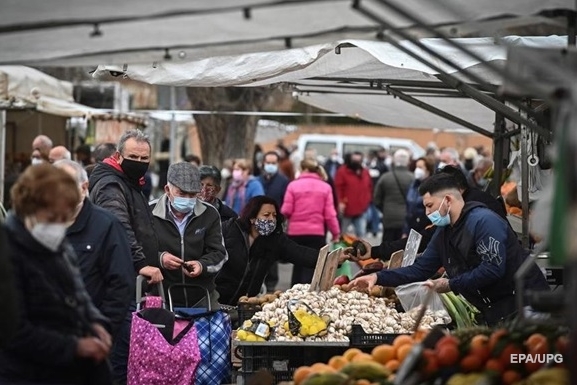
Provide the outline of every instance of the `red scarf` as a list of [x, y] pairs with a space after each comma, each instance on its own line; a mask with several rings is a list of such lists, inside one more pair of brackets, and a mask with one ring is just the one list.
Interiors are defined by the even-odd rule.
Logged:
[[[115, 169], [116, 170], [124, 174], [124, 172], [121, 167], [122, 166], [118, 163], [117, 159], [112, 156], [109, 157], [103, 160], [103, 163], [108, 165]], [[141, 187], [145, 185], [145, 178], [143, 177], [139, 179], [139, 184]]]

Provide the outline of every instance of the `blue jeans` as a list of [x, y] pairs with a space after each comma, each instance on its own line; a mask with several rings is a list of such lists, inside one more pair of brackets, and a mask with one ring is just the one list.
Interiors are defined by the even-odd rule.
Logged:
[[379, 228], [381, 224], [381, 217], [380, 212], [372, 202], [369, 208], [368, 230], [369, 231], [376, 235], [379, 231]]
[[369, 216], [370, 208], [368, 208], [364, 213], [360, 215], [355, 217], [351, 217], [343, 216], [341, 223], [341, 231], [344, 235], [347, 232], [348, 227], [352, 224], [354, 228], [355, 236], [358, 238], [363, 238], [366, 233], [367, 224], [367, 220]]
[[131, 326], [132, 314], [136, 309], [136, 305], [133, 301], [130, 306], [124, 321], [115, 336], [110, 356], [110, 364], [112, 368], [114, 384], [117, 385], [125, 385], [127, 382], [127, 367], [129, 355], [130, 336]]

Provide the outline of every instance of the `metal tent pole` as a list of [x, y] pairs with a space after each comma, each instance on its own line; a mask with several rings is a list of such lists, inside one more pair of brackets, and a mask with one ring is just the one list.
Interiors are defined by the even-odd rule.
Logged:
[[170, 152], [169, 154], [170, 164], [176, 163], [177, 155], [177, 129], [176, 112], [175, 114], [176, 108], [176, 89], [173, 85], [170, 88], [170, 106], [172, 113], [172, 118], [170, 124]]
[[417, 99], [391, 87], [387, 86], [386, 89], [392, 94], [400, 99], [446, 119], [454, 122], [472, 130], [478, 133], [493, 139], [493, 133], [458, 117]]
[[[482, 93], [443, 70], [439, 67], [407, 48], [392, 39], [388, 39], [389, 43], [430, 68], [439, 73], [438, 78], [445, 83], [459, 90], [494, 111], [502, 113], [508, 119], [518, 124], [523, 125], [537, 132], [545, 138], [550, 138], [550, 133], [546, 130], [522, 116], [517, 112], [504, 105], [493, 98]], [[417, 41], [412, 40], [409, 35], [401, 31], [395, 31], [396, 34], [407, 39], [424, 51], [444, 62], [446, 64], [465, 73], [472, 78], [479, 78], [475, 75], [472, 75], [447, 59]], [[361, 13], [370, 18], [381, 23], [387, 28], [392, 29], [391, 25], [358, 5], [356, 9]]]
[[5, 175], [5, 160], [6, 138], [6, 110], [0, 110], [0, 204], [4, 204], [4, 197]]
[[494, 135], [494, 165], [493, 176], [491, 184], [491, 191], [494, 196], [498, 196], [501, 195], [500, 188], [502, 180], [504, 164], [505, 144], [505, 138], [503, 135], [505, 132], [505, 120], [502, 114], [498, 113], [495, 114]]
[[528, 234], [529, 230], [528, 222], [529, 212], [529, 194], [528, 189], [529, 177], [528, 162], [527, 164], [528, 152], [527, 150], [529, 130], [523, 126], [521, 128], [521, 172], [522, 194], [521, 200], [522, 208], [522, 237], [521, 239], [523, 247], [528, 248], [529, 244], [529, 238]]

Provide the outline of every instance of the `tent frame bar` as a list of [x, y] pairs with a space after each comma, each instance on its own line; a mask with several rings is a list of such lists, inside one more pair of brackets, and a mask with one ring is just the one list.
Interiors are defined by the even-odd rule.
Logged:
[[461, 125], [472, 130], [473, 131], [490, 138], [494, 137], [493, 133], [476, 125], [440, 109], [406, 94], [400, 90], [389, 86], [386, 87], [388, 92], [402, 100], [434, 114], [444, 118], [448, 120]]
[[[386, 40], [398, 49], [429, 67], [438, 73], [437, 78], [450, 86], [459, 90], [490, 109], [496, 112], [502, 113], [506, 118], [518, 124], [523, 125], [537, 132], [545, 138], [549, 139], [551, 135], [549, 131], [532, 122], [528, 119], [523, 117], [517, 112], [491, 97], [484, 94], [453, 76], [409, 49], [390, 38]], [[461, 70], [449, 60], [425, 46], [404, 32], [396, 30], [395, 33], [411, 42], [428, 53], [438, 58], [449, 65], [454, 66], [457, 70]], [[360, 6], [360, 0], [355, 0], [355, 9], [366, 16], [380, 23], [387, 29], [394, 29], [391, 25], [369, 11]], [[522, 108], [527, 109], [524, 105]]]

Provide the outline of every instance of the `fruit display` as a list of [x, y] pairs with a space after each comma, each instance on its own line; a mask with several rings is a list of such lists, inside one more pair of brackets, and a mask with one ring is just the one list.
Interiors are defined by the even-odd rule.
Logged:
[[[273, 330], [269, 340], [282, 341], [349, 341], [349, 336], [353, 324], [361, 325], [366, 333], [401, 334], [410, 332], [414, 328], [416, 316], [421, 308], [417, 307], [406, 313], [398, 312], [391, 301], [387, 298], [370, 296], [366, 293], [355, 291], [344, 291], [337, 287], [333, 287], [329, 290], [324, 292], [309, 292], [309, 284], [297, 284], [282, 294], [273, 302], [264, 304], [261, 310], [252, 317], [268, 323]], [[318, 315], [327, 322], [326, 335], [322, 336], [311, 333], [294, 335], [290, 329], [287, 306], [290, 301], [299, 301], [309, 306], [310, 313]], [[451, 320], [449, 316], [445, 311], [434, 312], [427, 311], [421, 324], [422, 328], [430, 328], [437, 324], [448, 324]]]
[[420, 342], [427, 335], [427, 330], [421, 330], [413, 335], [401, 335], [395, 338], [392, 344], [385, 344], [374, 347], [370, 353], [364, 352], [357, 348], [350, 348], [341, 355], [334, 356], [326, 363], [316, 363], [310, 366], [299, 367], [293, 374], [293, 380], [296, 385], [337, 384], [345, 384], [368, 385], [376, 383], [381, 385], [391, 383], [394, 379], [395, 373], [408, 355], [414, 344]]
[[[521, 328], [490, 330], [486, 328], [458, 329], [453, 334], [448, 334], [437, 341], [433, 349], [424, 349], [421, 359], [420, 368], [423, 380], [430, 380], [441, 377], [446, 379], [446, 383], [452, 385], [476, 383], [472, 380], [482, 377], [487, 384], [551, 384], [563, 384], [568, 382], [565, 371], [552, 369], [562, 369], [567, 347], [567, 336], [558, 328], [532, 325]], [[541, 379], [547, 379], [544, 383]]]

